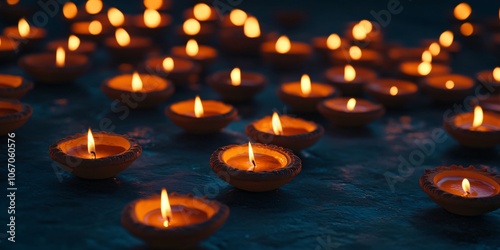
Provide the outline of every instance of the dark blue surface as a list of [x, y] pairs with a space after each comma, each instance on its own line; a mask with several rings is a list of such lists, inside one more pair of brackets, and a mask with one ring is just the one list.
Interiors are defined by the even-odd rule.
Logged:
[[[250, 122], [274, 111], [288, 112], [275, 94], [278, 83], [298, 79], [303, 72], [310, 73], [312, 80], [320, 81], [328, 65], [313, 60], [302, 70], [294, 72], [276, 72], [256, 60], [229, 57], [223, 54], [209, 72], [240, 66], [244, 70], [257, 70], [267, 75], [270, 85], [252, 103], [238, 106], [240, 117], [219, 134], [211, 136], [186, 135], [163, 114], [165, 105], [199, 95], [205, 99], [218, 97], [204, 84], [199, 89], [179, 91], [161, 107], [146, 111], [133, 110], [125, 119], [111, 110], [111, 102], [99, 89], [103, 80], [120, 72], [106, 62], [107, 55], [102, 49], [94, 57], [94, 67], [73, 85], [55, 86], [38, 85], [22, 100], [33, 106], [34, 112], [28, 123], [16, 131], [17, 171], [16, 244], [1, 238], [0, 249], [143, 249], [142, 242], [130, 235], [120, 224], [120, 212], [129, 201], [157, 193], [164, 187], [173, 192], [204, 195], [229, 205], [231, 213], [225, 225], [199, 247], [206, 249], [274, 249], [278, 248], [301, 249], [382, 248], [497, 249], [500, 245], [500, 215], [498, 211], [474, 218], [461, 217], [446, 212], [428, 198], [418, 185], [418, 179], [425, 169], [439, 165], [460, 164], [486, 165], [498, 173], [498, 149], [484, 152], [463, 149], [447, 135], [438, 136], [437, 143], [432, 133], [440, 133], [444, 111], [455, 108], [453, 104], [436, 106], [424, 95], [407, 109], [389, 112], [381, 119], [362, 129], [338, 129], [330, 127], [323, 118], [315, 115], [301, 116], [323, 124], [328, 130], [317, 144], [301, 153], [304, 169], [292, 182], [275, 191], [264, 193], [252, 193], [236, 190], [215, 176], [209, 166], [209, 157], [216, 148], [230, 144], [248, 142], [243, 128]], [[131, 167], [113, 179], [101, 181], [82, 180], [62, 171], [50, 158], [47, 151], [50, 144], [63, 137], [85, 131], [89, 126], [97, 130], [103, 118], [111, 119], [116, 133], [127, 134], [137, 139], [144, 149], [143, 154]], [[369, 11], [385, 9], [388, 1], [319, 1], [312, 3], [300, 1], [285, 2], [243, 1], [238, 7], [257, 16], [266, 32], [278, 30], [289, 35], [294, 40], [310, 41], [311, 37], [336, 32], [343, 33], [346, 22], [362, 19], [372, 19]], [[404, 11], [394, 16], [385, 30], [387, 40], [418, 46], [419, 39], [436, 37], [449, 26], [448, 18], [455, 3], [431, 1], [401, 1]], [[453, 71], [471, 76], [480, 70], [493, 68], [498, 61], [490, 52], [465, 48], [452, 62]], [[300, 7], [308, 12], [308, 20], [296, 30], [283, 30], [272, 20], [272, 12], [283, 7]], [[499, 5], [493, 1], [482, 1], [480, 6], [473, 5], [475, 17], [496, 16]], [[53, 18], [48, 26], [51, 37], [63, 37], [59, 18]], [[22, 74], [13, 62], [0, 67], [0, 72]], [[181, 23], [180, 12], [188, 3], [177, 3], [173, 12], [176, 25]], [[415, 158], [411, 167], [398, 169], [403, 159], [408, 160], [417, 155], [424, 155], [421, 161]], [[3, 195], [0, 211], [0, 224], [6, 224], [6, 199]], [[117, 3], [118, 8], [132, 13], [137, 7]], [[1, 168], [1, 189], [7, 186], [5, 168]], [[174, 38], [160, 49], [166, 52], [170, 44], [179, 44]], [[0, 231], [0, 236], [6, 237], [4, 227]], [[432, 150], [420, 149], [423, 143]], [[5, 142], [0, 149], [6, 153]]]

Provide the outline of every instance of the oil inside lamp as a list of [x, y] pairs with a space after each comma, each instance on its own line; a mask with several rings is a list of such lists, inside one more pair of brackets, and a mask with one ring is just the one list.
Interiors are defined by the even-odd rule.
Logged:
[[171, 57], [167, 57], [163, 60], [162, 65], [163, 68], [165, 70], [163, 71], [170, 72], [174, 69], [175, 65], [174, 67], [174, 61]]
[[334, 33], [330, 35], [329, 35], [326, 41], [327, 47], [328, 49], [332, 50], [336, 50], [336, 49], [340, 48], [341, 44], [341, 39], [339, 35]]
[[469, 180], [466, 178], [464, 178], [462, 182], [462, 188], [464, 192], [464, 197], [468, 197], [469, 196], [471, 192], [471, 188]]
[[430, 44], [428, 50], [432, 56], [436, 56], [440, 54], [441, 50], [440, 45], [436, 42], [434, 42]]
[[198, 43], [193, 39], [189, 39], [186, 45], [186, 54], [191, 57], [195, 57], [198, 53], [199, 52], [199, 48]]
[[99, 35], [102, 31], [102, 27], [103, 29], [101, 22], [97, 21], [99, 20], [95, 20], [89, 23], [88, 30], [91, 35]]
[[445, 31], [440, 35], [439, 40], [440, 45], [446, 48], [450, 47], [453, 43], [454, 37], [453, 33], [451, 31], [447, 30], [448, 31]]
[[80, 40], [77, 36], [73, 35], [70, 35], [68, 39], [68, 50], [71, 51], [75, 51], [79, 48], [80, 44]]
[[229, 17], [229, 18], [232, 24], [236, 26], [243, 26], [245, 23], [248, 16], [243, 10], [239, 9], [234, 9], [230, 12]]
[[227, 164], [231, 167], [251, 172], [255, 172], [270, 171], [279, 169], [283, 167], [283, 164], [277, 159], [273, 156], [262, 153], [255, 153], [252, 146], [249, 141], [247, 148], [247, 152], [242, 154], [236, 155], [232, 157], [227, 160]]
[[25, 38], [29, 36], [30, 32], [30, 26], [28, 22], [23, 18], [21, 18], [18, 23], [18, 31], [21, 38]]
[[464, 2], [462, 2], [455, 7], [453, 13], [454, 13], [454, 17], [458, 20], [460, 20], [462, 21], [466, 19], [471, 15], [472, 11], [471, 6], [468, 4]]
[[244, 33], [246, 37], [251, 38], [255, 38], [260, 37], [261, 34], [259, 22], [258, 21], [255, 17], [251, 16], [247, 18], [244, 23]]
[[461, 24], [460, 29], [461, 34], [465, 36], [471, 36], [474, 32], [474, 28], [472, 24], [468, 22], [464, 22], [466, 23]]
[[392, 86], [389, 90], [389, 94], [392, 96], [396, 96], [398, 93], [398, 88], [396, 86]]
[[346, 110], [349, 111], [353, 111], [356, 106], [356, 100], [355, 98], [351, 98], [347, 101], [346, 106]]
[[95, 142], [93, 135], [90, 128], [88, 129], [87, 138], [87, 150], [90, 156], [91, 154], [92, 158], [92, 159], [96, 159], [96, 155]]
[[149, 28], [157, 28], [161, 23], [161, 17], [160, 13], [156, 10], [152, 9], [146, 9], [144, 12], [143, 19], [144, 17], [144, 24]]
[[278, 53], [283, 54], [285, 54], [289, 52], [291, 48], [291, 44], [289, 38], [286, 36], [284, 35], [279, 37], [275, 44], [275, 49]]
[[90, 14], [93, 15], [98, 13], [102, 10], [103, 6], [103, 4], [101, 0], [88, 0], [85, 4], [85, 9], [89, 15]]
[[194, 104], [194, 113], [196, 118], [199, 118], [204, 116], [204, 112], [203, 105], [199, 96], [196, 96]]
[[65, 52], [63, 48], [62, 47], [58, 47], [56, 51], [56, 66], [59, 67], [64, 67], [65, 65]]
[[130, 43], [130, 36], [127, 32], [127, 31], [122, 28], [118, 28], [115, 32], [115, 38], [117, 42], [121, 47], [125, 47], [129, 45]]
[[163, 5], [163, 0], [144, 0], [143, 3], [147, 10], [148, 9], [152, 9], [156, 10], [160, 9]]
[[303, 74], [301, 78], [300, 86], [301, 90], [301, 94], [306, 97], [310, 95], [311, 91], [311, 82], [310, 78], [307, 74]]
[[119, 27], [123, 25], [125, 20], [125, 18], [122, 12], [116, 8], [113, 7], [108, 10], [107, 15], [108, 19], [112, 26], [117, 27]]
[[191, 36], [196, 35], [200, 32], [201, 28], [200, 22], [193, 18], [188, 18], [183, 24], [183, 29], [184, 33]]
[[347, 82], [352, 82], [356, 77], [356, 73], [355, 68], [348, 64], [344, 66], [344, 80]]
[[71, 2], [67, 2], [63, 5], [62, 12], [63, 10], [63, 14], [66, 19], [71, 19], [75, 18], [78, 12], [78, 9], [75, 3]]
[[210, 18], [212, 9], [207, 4], [203, 3], [199, 3], [195, 5], [193, 9], [193, 13], [195, 18], [200, 21], [206, 21]]
[[349, 49], [349, 54], [352, 60], [357, 60], [361, 59], [362, 55], [362, 53], [361, 49], [357, 46], [351, 46]]
[[238, 68], [234, 68], [230, 73], [230, 79], [231, 85], [236, 86], [242, 85], [241, 84], [241, 70]]
[[453, 89], [455, 87], [455, 83], [451, 80], [449, 80], [445, 82], [445, 88], [449, 90]]

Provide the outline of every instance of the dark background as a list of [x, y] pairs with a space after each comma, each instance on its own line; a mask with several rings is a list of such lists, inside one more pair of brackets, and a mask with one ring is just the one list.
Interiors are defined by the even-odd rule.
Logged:
[[[164, 107], [176, 101], [192, 98], [199, 93], [203, 99], [219, 97], [202, 82], [198, 89], [178, 91], [163, 106], [147, 111], [132, 110], [130, 116], [122, 120], [110, 108], [111, 101], [101, 92], [100, 85], [104, 79], [120, 73], [109, 61], [104, 48], [94, 55], [92, 69], [72, 85], [48, 86], [38, 84], [23, 100], [33, 106], [34, 112], [28, 123], [16, 131], [17, 173], [16, 244], [1, 238], [0, 249], [143, 249], [143, 243], [129, 234], [120, 224], [120, 214], [123, 207], [132, 200], [158, 193], [164, 187], [171, 192], [205, 195], [228, 205], [232, 211], [225, 225], [211, 237], [201, 244], [201, 249], [265, 249], [286, 248], [293, 249], [384, 248], [497, 249], [500, 245], [500, 215], [498, 211], [472, 218], [458, 216], [448, 213], [430, 200], [418, 185], [418, 179], [425, 169], [441, 165], [485, 165], [498, 174], [498, 150], [474, 151], [461, 148], [449, 135], [425, 156], [424, 162], [398, 172], [400, 162], [421, 149], [416, 141], [430, 143], [432, 131], [441, 131], [443, 113], [455, 105], [436, 105], [423, 95], [406, 109], [388, 112], [384, 117], [363, 129], [339, 129], [331, 127], [324, 119], [316, 115], [301, 116], [325, 125], [326, 132], [319, 142], [299, 155], [303, 161], [303, 170], [292, 182], [275, 191], [264, 193], [251, 193], [237, 190], [217, 178], [209, 166], [209, 157], [214, 150], [223, 145], [248, 142], [243, 128], [250, 122], [277, 110], [283, 113], [289, 112], [275, 94], [278, 84], [285, 81], [298, 80], [301, 74], [309, 73], [313, 81], [321, 81], [328, 65], [315, 60], [299, 71], [277, 72], [258, 60], [233, 57], [223, 54], [209, 72], [240, 66], [244, 70], [254, 70], [266, 74], [270, 84], [251, 104], [237, 105], [241, 117], [219, 134], [211, 136], [186, 135], [164, 115]], [[98, 131], [99, 121], [104, 118], [112, 119], [115, 133], [127, 134], [139, 140], [144, 150], [142, 155], [131, 167], [112, 179], [100, 181], [89, 181], [76, 178], [56, 166], [47, 153], [50, 144], [68, 135], [85, 132], [89, 126]], [[387, 1], [247, 1], [235, 6], [258, 17], [264, 32], [286, 33], [293, 40], [309, 41], [313, 36], [326, 35], [335, 32], [343, 34], [347, 22], [363, 19], [374, 20], [370, 12], [387, 9]], [[392, 16], [392, 22], [384, 29], [385, 39], [416, 47], [422, 38], [437, 38], [441, 32], [450, 27], [449, 21], [455, 1], [406, 1], [401, 1], [402, 13]], [[482, 47], [478, 49], [465, 48], [451, 63], [454, 72], [471, 76], [480, 70], [493, 68], [500, 61]], [[307, 13], [307, 19], [298, 29], [284, 30], [272, 19], [275, 10], [299, 8]], [[498, 16], [498, 1], [481, 1], [472, 3], [474, 17], [480, 19]], [[67, 37], [66, 27], [58, 16], [52, 19], [47, 27], [51, 38]], [[119, 1], [105, 1], [108, 6], [115, 6], [127, 13], [142, 12], [142, 5]], [[193, 3], [189, 1], [177, 1], [172, 12], [175, 25], [182, 24], [181, 11]], [[13, 62], [0, 66], [0, 73], [24, 74]], [[169, 35], [166, 43], [159, 44], [160, 52], [165, 53], [172, 44], [180, 44], [178, 39]], [[0, 211], [0, 225], [7, 223], [6, 200], [3, 195]], [[6, 170], [2, 167], [0, 185], [6, 187]], [[396, 182], [392, 190], [385, 176], [392, 176]], [[0, 237], [5, 237], [4, 229], [0, 228]], [[0, 148], [6, 153], [6, 142]]]

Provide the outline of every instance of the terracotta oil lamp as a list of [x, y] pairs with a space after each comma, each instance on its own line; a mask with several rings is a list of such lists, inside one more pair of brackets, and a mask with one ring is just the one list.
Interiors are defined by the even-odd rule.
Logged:
[[130, 60], [139, 60], [144, 57], [151, 48], [152, 42], [149, 38], [143, 37], [133, 36], [131, 37], [127, 31], [122, 28], [118, 28], [115, 32], [115, 37], [109, 37], [105, 39], [105, 45], [108, 50], [112, 56], [114, 58], [118, 61], [125, 60], [129, 61]]
[[42, 45], [42, 41], [46, 35], [46, 30], [42, 28], [32, 26], [23, 18], [19, 20], [19, 21], [17, 26], [13, 26], [7, 27], [3, 30], [3, 35], [14, 41], [17, 41], [19, 45], [22, 49], [32, 50], [37, 48]]
[[344, 96], [357, 96], [362, 94], [363, 92], [364, 85], [368, 82], [375, 79], [377, 76], [375, 71], [368, 69], [360, 67], [354, 67], [348, 64], [343, 67], [335, 67], [331, 68], [326, 71], [325, 75], [327, 82], [337, 87]]
[[11, 132], [24, 125], [32, 115], [32, 108], [29, 104], [22, 103], [17, 100], [11, 99], [0, 99], [0, 134], [5, 135]]
[[248, 102], [258, 93], [264, 89], [266, 85], [266, 79], [264, 75], [254, 72], [242, 71], [238, 68], [234, 68], [231, 72], [225, 71], [220, 71], [213, 74], [208, 77], [207, 80], [208, 85], [218, 93], [222, 98], [222, 100], [229, 102]]
[[193, 38], [186, 43], [186, 46], [176, 46], [171, 49], [172, 55], [189, 59], [199, 63], [202, 67], [204, 69], [212, 64], [216, 59], [218, 55], [217, 50], [212, 47], [204, 45], [199, 45]]
[[294, 111], [299, 112], [317, 112], [316, 107], [318, 103], [325, 99], [333, 97], [339, 95], [339, 91], [334, 87], [327, 84], [320, 83], [316, 82], [311, 82], [310, 78], [307, 74], [303, 74], [301, 78], [300, 82], [290, 82], [281, 84], [281, 85], [277, 91], [278, 97], [285, 103], [291, 107]]
[[7, 62], [11, 60], [15, 59], [18, 51], [19, 42], [11, 38], [4, 36], [0, 36], [0, 62]]
[[112, 32], [110, 27], [102, 25], [101, 21], [95, 20], [91, 21], [86, 21], [76, 22], [71, 25], [70, 29], [71, 33], [77, 36], [83, 40], [88, 40], [96, 42], [99, 42], [107, 36]]
[[89, 59], [85, 56], [80, 54], [67, 54], [61, 46], [55, 52], [32, 54], [27, 55], [19, 59], [18, 63], [20, 68], [21, 68], [36, 80], [36, 81], [49, 84], [58, 84], [71, 82], [81, 75], [86, 72], [90, 65]]
[[409, 47], [411, 48], [397, 46], [390, 48], [388, 52], [388, 56], [391, 61], [396, 66], [403, 62], [408, 61], [417, 61], [421, 60], [423, 53], [429, 53], [432, 57], [432, 62], [444, 64], [448, 64], [450, 60], [450, 57], [448, 52], [441, 48], [438, 42], [432, 42], [424, 47]]
[[54, 52], [56, 51], [58, 47], [62, 47], [67, 53], [73, 53], [89, 55], [93, 53], [94, 52], [96, 48], [96, 44], [90, 41], [81, 41], [78, 37], [74, 35], [70, 35], [68, 39], [52, 41], [47, 44], [47, 49]]
[[92, 133], [90, 128], [86, 134], [78, 134], [64, 138], [52, 144], [49, 148], [50, 157], [60, 165], [64, 169], [78, 177], [86, 179], [104, 179], [113, 177], [127, 168], [142, 154], [142, 147], [133, 139], [128, 136], [105, 132]]
[[194, 100], [183, 101], [175, 103], [166, 108], [165, 112], [172, 122], [186, 131], [186, 132], [194, 134], [204, 134], [217, 133], [225, 127], [237, 117], [237, 111], [233, 106], [220, 102], [212, 100], [205, 100], [202, 102], [198, 95]]
[[313, 122], [285, 115], [279, 116], [275, 111], [272, 116], [267, 116], [259, 120], [253, 122], [246, 126], [245, 131], [249, 138], [257, 142], [267, 144], [271, 144], [290, 149], [296, 152], [311, 146], [317, 142], [324, 133], [323, 127]]
[[444, 120], [444, 128], [450, 135], [462, 145], [466, 147], [477, 148], [490, 148], [494, 147], [498, 144], [500, 144], [500, 114], [488, 111], [484, 112], [480, 106], [476, 106], [473, 112], [469, 112], [455, 115]]
[[133, 100], [137, 100], [136, 108], [151, 108], [159, 105], [171, 96], [174, 92], [174, 87], [172, 83], [158, 76], [146, 74], [139, 74], [135, 72], [132, 74], [126, 74], [117, 76], [103, 82], [101, 87], [103, 92], [112, 100], [122, 100], [124, 96], [130, 96]]
[[343, 65], [347, 62], [355, 67], [364, 67], [371, 68], [378, 67], [381, 63], [383, 59], [381, 54], [375, 50], [371, 49], [362, 49], [355, 45], [349, 47], [344, 50], [336, 50], [330, 54], [330, 62], [334, 65]]
[[212, 7], [205, 3], [197, 3], [193, 8], [187, 9], [184, 13], [184, 19], [188, 19], [193, 18], [197, 20], [202, 23], [209, 25], [215, 28], [216, 27], [218, 26], [219, 22], [218, 10], [216, 8]]
[[449, 166], [440, 166], [433, 169], [426, 169], [424, 174], [420, 179], [420, 185], [423, 190], [431, 199], [446, 210], [452, 213], [465, 216], [476, 216], [496, 210], [500, 207], [500, 176], [490, 172], [485, 168], [481, 169], [470, 166], [466, 168], [462, 166], [453, 165]]
[[380, 118], [386, 112], [382, 105], [373, 103], [366, 100], [351, 98], [333, 98], [325, 100], [318, 105], [318, 110], [324, 117], [335, 125], [341, 127], [358, 127], [363, 126], [376, 119]]
[[256, 17], [248, 16], [244, 11], [237, 9], [235, 9], [230, 12], [229, 18], [224, 19], [223, 26], [219, 34], [219, 40], [222, 48], [231, 54], [246, 55], [252, 56], [253, 55], [258, 55], [261, 46], [264, 40], [261, 32], [260, 25]]
[[297, 68], [303, 65], [309, 58], [311, 54], [312, 50], [308, 44], [300, 42], [291, 42], [287, 36], [280, 36], [276, 41], [272, 41], [264, 42], [261, 47], [261, 52], [263, 59], [274, 67], [282, 69], [288, 69]]
[[249, 144], [224, 146], [216, 150], [212, 155], [210, 159], [210, 165], [213, 171], [222, 179], [238, 189], [254, 192], [262, 192], [274, 190], [291, 181], [302, 169], [301, 160], [290, 151], [278, 146], [255, 143]]
[[312, 40], [312, 44], [314, 49], [322, 58], [326, 60], [330, 59], [330, 54], [335, 51], [341, 51], [344, 49], [349, 48], [349, 42], [347, 39], [341, 38], [338, 34], [332, 33], [327, 37], [323, 36], [319, 37], [314, 37]]
[[398, 68], [401, 76], [406, 79], [413, 82], [419, 82], [423, 78], [429, 76], [441, 75], [450, 73], [450, 67], [444, 64], [440, 63], [432, 63], [433, 59], [432, 55], [430, 51], [427, 50], [422, 53], [421, 61], [405, 61], [400, 63]]
[[171, 16], [167, 14], [160, 14], [157, 10], [151, 9], [146, 9], [143, 14], [134, 17], [132, 23], [134, 24], [133, 29], [138, 35], [148, 37], [160, 37], [167, 33], [170, 26], [172, 22]]
[[223, 225], [229, 214], [229, 208], [221, 203], [201, 197], [195, 197], [192, 195], [183, 195], [174, 193], [169, 195], [165, 189], [162, 189], [161, 195], [138, 199], [126, 205], [121, 215], [121, 222], [123, 226], [129, 233], [142, 240], [151, 248], [168, 249], [189, 249], [194, 248], [202, 241], [207, 238]]
[[182, 40], [180, 41], [186, 42], [191, 39], [194, 39], [203, 43], [205, 43], [212, 39], [215, 33], [215, 28], [208, 24], [202, 23], [194, 18], [190, 18], [185, 20], [181, 26], [177, 27], [177, 36]]
[[398, 108], [402, 107], [411, 102], [416, 98], [418, 90], [418, 86], [414, 83], [397, 79], [383, 78], [385, 79], [377, 79], [366, 84], [365, 87], [366, 92], [378, 102], [382, 104], [386, 107], [393, 108]]
[[353, 43], [353, 44], [367, 48], [374, 49], [378, 51], [384, 50], [382, 29], [378, 23], [366, 20], [362, 20], [358, 22], [353, 22], [349, 23], [345, 33], [345, 37]]
[[20, 99], [22, 97], [29, 91], [33, 88], [33, 83], [27, 80], [20, 76], [12, 75], [0, 74], [0, 98]]
[[474, 87], [474, 80], [471, 78], [463, 75], [453, 74], [445, 74], [443, 75], [431, 76], [424, 78], [421, 82], [421, 86], [422, 90], [434, 100], [440, 102], [453, 102], [462, 100], [471, 92]]
[[488, 89], [494, 93], [500, 93], [500, 67], [496, 67], [492, 70], [487, 70], [477, 73], [476, 78], [476, 82], [479, 84], [483, 84], [489, 86]]
[[156, 58], [148, 59], [145, 64], [146, 70], [169, 80], [173, 82], [176, 87], [182, 88], [198, 82], [199, 78], [200, 66], [196, 63], [184, 58], [176, 57], [162, 57]]

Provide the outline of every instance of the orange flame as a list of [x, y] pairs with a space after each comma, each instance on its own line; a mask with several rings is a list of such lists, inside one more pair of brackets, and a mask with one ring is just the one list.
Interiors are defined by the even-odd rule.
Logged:
[[449, 89], [453, 89], [455, 85], [453, 81], [451, 80], [449, 80], [445, 82], [445, 88], [451, 90]]
[[26, 38], [30, 33], [30, 26], [26, 19], [22, 18], [21, 18], [18, 23], [18, 31], [20, 35], [22, 38]]
[[449, 47], [453, 44], [454, 36], [452, 32], [448, 30], [442, 33], [439, 38], [439, 43], [444, 47]]
[[334, 50], [338, 49], [341, 45], [341, 39], [339, 35], [334, 33], [330, 35], [329, 35], [326, 42], [328, 49], [333, 50]]
[[278, 114], [276, 113], [278, 112], [274, 112], [272, 116], [272, 125], [273, 133], [276, 135], [283, 135], [283, 131], [280, 119]]
[[64, 67], [65, 65], [65, 52], [63, 48], [62, 47], [58, 47], [56, 51], [56, 66], [59, 67]]
[[346, 107], [348, 111], [352, 111], [355, 108], [356, 104], [356, 99], [354, 98], [350, 98], [347, 103], [346, 106]]
[[425, 76], [429, 74], [431, 72], [432, 68], [432, 64], [429, 62], [424, 62], [426, 61], [422, 62], [418, 65], [417, 71], [420, 75]]
[[168, 194], [166, 190], [167, 189], [162, 189], [161, 194], [161, 203], [160, 208], [162, 217], [164, 221], [163, 225], [164, 227], [168, 227], [169, 225], [169, 223], [172, 218], [172, 212], [171, 207], [169, 201]]
[[80, 40], [77, 36], [73, 35], [70, 35], [68, 39], [68, 49], [71, 51], [75, 51], [79, 48], [80, 44]]
[[158, 27], [161, 23], [161, 16], [159, 12], [153, 9], [146, 9], [143, 16], [144, 22], [147, 28], [154, 28]]
[[93, 156], [94, 160], [96, 158], [96, 154], [95, 143], [93, 135], [90, 128], [88, 129], [87, 140], [87, 145], [88, 153]]
[[473, 130], [478, 128], [482, 125], [483, 121], [483, 111], [481, 107], [480, 106], [476, 106], [474, 109], [473, 123], [472, 124], [471, 129], [473, 129]]
[[389, 91], [389, 92], [391, 96], [395, 96], [397, 95], [399, 91], [397, 87], [396, 86], [392, 86]]
[[356, 77], [356, 72], [354, 68], [351, 65], [347, 64], [344, 68], [344, 79], [346, 82], [350, 82], [354, 80]]
[[260, 26], [258, 20], [254, 17], [251, 16], [247, 18], [244, 24], [244, 33], [246, 37], [251, 38], [256, 38], [260, 36], [261, 35]]
[[470, 195], [471, 188], [470, 187], [470, 183], [468, 179], [466, 178], [464, 178], [462, 182], [462, 188], [464, 192], [464, 196], [466, 196], [466, 198], [469, 194]]
[[474, 30], [474, 28], [472, 24], [468, 22], [464, 23], [460, 26], [460, 31], [462, 35], [467, 36], [471, 36], [473, 34]]
[[174, 68], [174, 61], [171, 57], [167, 57], [163, 60], [162, 65], [164, 70], [168, 72], [172, 71]]
[[301, 90], [303, 96], [309, 96], [311, 92], [311, 82], [310, 78], [307, 74], [303, 74], [301, 78], [300, 84]]
[[198, 118], [202, 117], [204, 115], [204, 111], [203, 106], [201, 100], [199, 96], [196, 96], [194, 104], [194, 109], [195, 117]]
[[75, 18], [78, 12], [77, 5], [72, 2], [66, 2], [63, 6], [63, 14], [66, 19], [71, 19]]
[[230, 73], [230, 77], [231, 83], [233, 86], [237, 86], [241, 85], [241, 70], [238, 68], [234, 68]]
[[471, 14], [472, 10], [470, 5], [464, 2], [463, 2], [459, 4], [454, 8], [454, 15], [456, 19], [460, 20], [464, 20], [468, 18]]
[[229, 16], [231, 23], [236, 26], [243, 26], [247, 18], [247, 13], [240, 9], [234, 9], [230, 12]]
[[130, 43], [130, 35], [122, 28], [118, 28], [115, 33], [115, 38], [117, 42], [121, 47], [125, 47], [129, 45]]
[[351, 46], [349, 50], [349, 54], [351, 58], [351, 59], [355, 60], [359, 60], [362, 56], [362, 52], [360, 48], [357, 46]]
[[122, 12], [116, 8], [113, 8], [113, 7], [108, 10], [107, 15], [108, 19], [112, 26], [117, 27], [122, 26], [125, 20], [125, 18]]
[[250, 142], [248, 144], [248, 153], [249, 161], [251, 165], [251, 168], [250, 166], [249, 170], [253, 168], [254, 171], [256, 167], [256, 165], [253, 149]]
[[161, 8], [163, 4], [163, 0], [144, 0], [143, 3], [147, 10], [148, 9], [152, 9], [157, 10]]
[[281, 54], [284, 54], [290, 51], [291, 47], [291, 44], [289, 39], [287, 36], [283, 35], [284, 36], [278, 37], [280, 38], [276, 41], [275, 48], [276, 51]]
[[436, 56], [440, 54], [441, 49], [439, 44], [435, 42], [434, 42], [432, 43], [431, 43], [428, 49], [432, 56]]
[[199, 47], [197, 41], [193, 39], [189, 39], [186, 45], [186, 54], [191, 57], [193, 57], [197, 55], [199, 51]]
[[139, 73], [138, 75], [137, 71], [133, 73], [131, 87], [133, 92], [138, 92], [142, 91], [143, 87], [143, 83], [141, 79]]
[[185, 34], [193, 36], [199, 33], [201, 29], [201, 25], [200, 24], [196, 19], [190, 18], [191, 19], [187, 19], [183, 24], [183, 30]]
[[103, 8], [103, 4], [101, 0], [88, 0], [85, 5], [85, 10], [86, 8], [87, 13], [92, 14], [92, 15], [95, 14], [99, 13], [102, 9]]
[[211, 9], [207, 4], [203, 3], [199, 3], [195, 5], [193, 9], [193, 13], [195, 18], [201, 21], [205, 21], [209, 19], [211, 15]]
[[498, 82], [500, 82], [500, 67], [496, 67], [493, 71], [492, 73], [493, 77], [494, 80]]
[[102, 25], [99, 21], [95, 20], [90, 23], [88, 29], [89, 27], [89, 33], [93, 35], [97, 35], [101, 33], [102, 31]]

